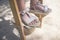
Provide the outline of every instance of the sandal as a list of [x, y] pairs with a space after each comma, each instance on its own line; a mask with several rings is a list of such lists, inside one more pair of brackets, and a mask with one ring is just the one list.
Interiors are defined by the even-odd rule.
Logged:
[[[24, 25], [29, 26], [29, 27], [24, 27], [26, 28], [29, 29], [30, 27], [39, 27], [40, 26], [40, 22], [37, 16], [31, 13], [29, 13], [29, 11], [27, 9], [23, 10], [20, 15], [21, 15], [21, 18]], [[15, 24], [15, 20], [13, 18], [11, 20], [12, 23]], [[32, 23], [32, 22], [34, 22]], [[33, 24], [33, 23], [35, 23]], [[32, 23], [32, 24], [31, 23]]]
[[33, 10], [44, 13], [48, 13], [52, 10], [51, 9], [47, 7], [49, 6], [45, 6], [43, 5], [39, 2], [38, 2], [33, 6], [31, 6], [31, 10]]
[[35, 27], [40, 25], [40, 22], [37, 16], [32, 13], [29, 13], [26, 9], [22, 11], [21, 14], [21, 18], [23, 23], [28, 26], [35, 26]]

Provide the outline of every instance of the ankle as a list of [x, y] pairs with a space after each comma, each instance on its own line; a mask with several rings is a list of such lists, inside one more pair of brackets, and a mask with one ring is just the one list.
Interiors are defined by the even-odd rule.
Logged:
[[31, 2], [30, 5], [30, 9], [32, 9], [36, 6], [34, 5], [37, 5], [41, 4], [41, 2], [37, 0], [36, 2]]

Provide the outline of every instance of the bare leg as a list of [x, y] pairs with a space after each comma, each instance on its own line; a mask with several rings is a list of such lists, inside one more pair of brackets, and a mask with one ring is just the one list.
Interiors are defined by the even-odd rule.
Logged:
[[30, 8], [32, 8], [32, 6], [33, 6], [39, 1], [37, 0], [30, 0]]
[[43, 0], [39, 0], [41, 3], [42, 5], [43, 1]]
[[18, 4], [19, 11], [23, 11], [25, 9], [25, 5], [24, 0], [17, 0], [17, 4]]

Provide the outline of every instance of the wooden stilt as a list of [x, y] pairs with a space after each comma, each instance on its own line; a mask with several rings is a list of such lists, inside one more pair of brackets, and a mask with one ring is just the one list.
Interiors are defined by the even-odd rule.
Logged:
[[43, 19], [42, 14], [38, 13], [39, 14], [35, 14], [37, 17], [38, 15], [38, 17], [40, 21], [40, 29], [42, 26], [42, 17]]
[[39, 15], [40, 24], [40, 28], [42, 25], [42, 15]]
[[22, 22], [20, 16], [21, 18], [18, 8], [16, 1], [17, 0], [9, 0], [12, 11], [16, 24], [20, 30], [19, 33], [20, 31], [20, 40], [25, 40], [24, 29], [22, 25]]

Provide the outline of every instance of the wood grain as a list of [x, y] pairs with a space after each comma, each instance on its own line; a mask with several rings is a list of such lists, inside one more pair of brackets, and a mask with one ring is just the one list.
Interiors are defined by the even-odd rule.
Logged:
[[17, 0], [9, 0], [12, 11], [16, 24], [20, 30], [19, 33], [20, 31], [20, 40], [25, 40], [24, 29], [22, 25], [21, 17], [19, 11], [16, 1]]

